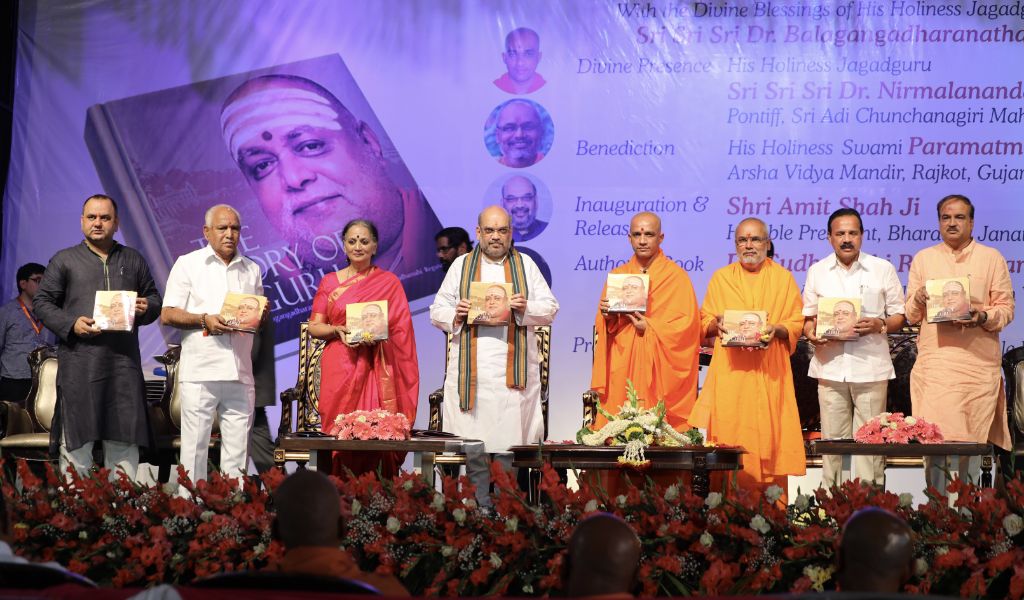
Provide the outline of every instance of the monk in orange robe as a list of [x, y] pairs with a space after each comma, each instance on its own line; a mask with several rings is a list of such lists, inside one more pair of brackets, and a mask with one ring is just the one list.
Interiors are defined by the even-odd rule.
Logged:
[[[1005, 449], [1012, 448], [1002, 376], [1000, 333], [1013, 319], [1015, 307], [1012, 283], [1005, 258], [994, 248], [980, 244], [973, 237], [974, 206], [966, 196], [950, 195], [938, 202], [939, 230], [943, 242], [918, 252], [911, 263], [907, 289], [906, 316], [910, 323], [922, 321], [917, 345], [918, 355], [911, 374], [910, 387], [913, 414], [937, 425], [946, 440], [993, 444]], [[928, 323], [926, 317], [927, 294], [926, 280], [969, 276], [970, 318], [957, 321]], [[981, 457], [948, 457], [950, 461], [930, 458], [925, 459], [927, 484], [945, 491], [947, 472], [963, 478], [980, 476]]]
[[[790, 362], [802, 329], [802, 303], [800, 290], [790, 272], [767, 257], [769, 235], [767, 226], [758, 219], [750, 218], [741, 222], [736, 230], [736, 248], [740, 260], [714, 272], [702, 305], [702, 323], [706, 336], [716, 337], [712, 361], [690, 419], [691, 424], [707, 429], [709, 439], [720, 444], [741, 446], [748, 452], [742, 457], [743, 469], [737, 476], [739, 486], [765, 488], [772, 484], [780, 485], [785, 496], [788, 475], [803, 475], [807, 467]], [[768, 324], [764, 329], [770, 340], [764, 349], [721, 347], [721, 319], [725, 310], [762, 310], [767, 312]]]
[[[664, 237], [659, 216], [644, 211], [631, 219], [629, 240], [635, 254], [627, 263], [613, 270], [612, 274], [647, 274], [649, 278], [645, 312], [614, 313], [605, 285], [595, 323], [596, 333], [591, 388], [599, 394], [602, 408], [613, 414], [626, 402], [627, 379], [632, 382], [645, 408], [655, 408], [660, 400], [665, 402], [667, 421], [678, 430], [689, 430], [688, 419], [697, 395], [699, 345], [701, 329], [700, 314], [692, 284], [686, 272], [660, 250]], [[602, 416], [598, 415], [595, 431], [608, 421]]]

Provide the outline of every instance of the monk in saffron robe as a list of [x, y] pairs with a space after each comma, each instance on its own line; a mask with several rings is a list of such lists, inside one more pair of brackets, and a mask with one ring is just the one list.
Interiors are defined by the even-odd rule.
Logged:
[[[610, 313], [606, 286], [602, 294], [595, 325], [596, 333], [591, 388], [599, 394], [602, 408], [613, 414], [626, 402], [626, 381], [632, 382], [645, 408], [654, 408], [662, 399], [666, 405], [668, 422], [679, 431], [689, 429], [688, 418], [696, 398], [698, 378], [698, 356], [701, 327], [699, 310], [692, 284], [686, 272], [666, 256], [659, 247], [664, 239], [659, 216], [644, 211], [631, 219], [629, 240], [635, 254], [627, 263], [613, 270], [613, 274], [648, 274], [650, 283], [645, 313]], [[608, 421], [598, 414], [595, 431]]]
[[[1015, 307], [1012, 284], [1005, 259], [996, 249], [980, 244], [972, 238], [974, 209], [969, 199], [958, 194], [943, 198], [938, 205], [939, 229], [943, 242], [918, 252], [911, 263], [907, 289], [906, 313], [908, 322], [915, 323], [924, 320], [928, 295], [924, 284], [929, 279], [969, 277], [970, 319], [937, 323], [922, 322], [918, 342], [918, 355], [911, 374], [912, 414], [937, 425], [946, 440], [993, 444], [1006, 449], [1013, 447], [1008, 428], [1006, 400], [1001, 371], [1001, 350], [999, 334], [1013, 319]], [[927, 483], [942, 491], [946, 486], [945, 460], [926, 460]], [[964, 478], [969, 474], [980, 475], [980, 458], [949, 457], [955, 461], [948, 470]]]
[[[707, 428], [708, 438], [720, 444], [741, 446], [748, 452], [743, 457], [743, 470], [737, 475], [740, 487], [763, 488], [775, 483], [787, 491], [787, 476], [805, 474], [806, 461], [794, 389], [790, 358], [801, 332], [803, 319], [801, 293], [791, 273], [767, 257], [769, 238], [768, 228], [761, 220], [751, 218], [741, 222], [736, 230], [736, 246], [739, 260], [715, 272], [709, 284], [702, 308], [702, 323], [707, 336], [717, 338], [709, 371], [690, 418], [692, 425]], [[764, 349], [721, 346], [721, 318], [725, 310], [764, 310], [769, 320], [763, 331], [770, 340]]]

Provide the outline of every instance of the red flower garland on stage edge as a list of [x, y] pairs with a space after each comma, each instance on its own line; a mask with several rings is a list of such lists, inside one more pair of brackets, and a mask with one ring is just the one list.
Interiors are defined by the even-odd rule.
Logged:
[[399, 413], [393, 413], [383, 410], [377, 410], [365, 411], [361, 410], [337, 416], [329, 434], [343, 440], [405, 440], [410, 438], [411, 426], [406, 415]]
[[856, 431], [854, 438], [856, 442], [877, 444], [884, 443], [913, 443], [932, 444], [941, 443], [945, 440], [938, 427], [922, 419], [911, 416], [904, 417], [903, 413], [895, 413], [883, 412], [866, 423]]

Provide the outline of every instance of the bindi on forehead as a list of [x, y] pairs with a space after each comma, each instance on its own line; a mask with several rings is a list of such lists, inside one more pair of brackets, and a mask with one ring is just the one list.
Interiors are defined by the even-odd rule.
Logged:
[[262, 139], [265, 141], [270, 141], [274, 138], [273, 137], [272, 133], [268, 131], [263, 131], [261, 135]]

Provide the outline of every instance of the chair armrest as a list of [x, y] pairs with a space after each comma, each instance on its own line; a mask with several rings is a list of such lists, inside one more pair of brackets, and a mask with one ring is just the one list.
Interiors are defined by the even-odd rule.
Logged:
[[583, 427], [592, 427], [596, 421], [599, 396], [595, 390], [590, 389], [582, 394], [583, 414]]
[[15, 403], [6, 401], [0, 401], [0, 437], [6, 437], [17, 434], [22, 434], [35, 433], [33, 421], [27, 410]]
[[444, 397], [443, 388], [438, 388], [428, 396], [429, 408], [428, 430], [433, 431], [443, 431], [443, 413], [442, 408]]
[[293, 387], [285, 390], [280, 393], [281, 407], [280, 423], [278, 433], [278, 437], [292, 433], [292, 424], [293, 404], [301, 400], [302, 390], [298, 387]]

